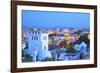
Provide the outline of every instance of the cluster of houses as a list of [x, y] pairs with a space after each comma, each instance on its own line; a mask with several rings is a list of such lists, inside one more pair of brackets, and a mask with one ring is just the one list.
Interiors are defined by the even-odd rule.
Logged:
[[[28, 58], [26, 56], [23, 56], [22, 61], [27, 61], [31, 60], [33, 62], [42, 61], [46, 61], [44, 60], [50, 59], [54, 61], [58, 61], [58, 60], [62, 61], [69, 60], [74, 60], [87, 59], [87, 55], [89, 59], [89, 52], [87, 50], [87, 46], [85, 42], [81, 42], [80, 44], [77, 44], [73, 47], [75, 48], [77, 52], [73, 53], [66, 53], [67, 48], [66, 50], [66, 48], [62, 48], [61, 50], [54, 50], [50, 51], [49, 48], [48, 43], [49, 41], [48, 40], [49, 36], [48, 38], [48, 32], [44, 31], [39, 31], [35, 30], [33, 31], [29, 31], [27, 35], [28, 39], [27, 40], [28, 43], [27, 44], [25, 43], [22, 44], [22, 48], [23, 52], [24, 55], [29, 55], [31, 59], [27, 60]], [[27, 49], [26, 47], [27, 45]]]

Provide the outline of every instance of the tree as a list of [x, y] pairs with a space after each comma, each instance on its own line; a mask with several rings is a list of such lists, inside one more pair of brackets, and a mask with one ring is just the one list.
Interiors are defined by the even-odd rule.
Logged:
[[76, 49], [72, 48], [70, 48], [65, 52], [70, 53], [75, 53], [76, 51]]
[[69, 45], [69, 48], [73, 48], [74, 46], [73, 42], [72, 44], [71, 42]]
[[59, 47], [61, 48], [65, 47], [63, 48], [67, 48], [67, 40], [64, 40], [60, 42]]
[[69, 46], [68, 50], [65, 52], [70, 53], [75, 53], [77, 51], [72, 47], [74, 47], [74, 43], [70, 43]]

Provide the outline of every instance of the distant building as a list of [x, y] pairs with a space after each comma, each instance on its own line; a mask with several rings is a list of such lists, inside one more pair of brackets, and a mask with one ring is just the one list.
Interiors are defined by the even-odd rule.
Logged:
[[87, 47], [86, 43], [82, 42], [81, 43], [74, 46], [74, 47], [76, 50], [81, 52], [81, 58], [85, 58], [88, 54], [87, 50], [86, 46]]
[[87, 45], [83, 42], [79, 43], [81, 44], [77, 44], [73, 47], [78, 51], [84, 51], [82, 50], [86, 51], [86, 49]]

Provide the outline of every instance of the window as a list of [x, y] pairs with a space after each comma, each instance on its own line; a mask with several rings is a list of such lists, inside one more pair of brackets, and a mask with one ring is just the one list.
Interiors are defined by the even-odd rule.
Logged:
[[38, 37], [36, 36], [34, 36], [34, 40], [38, 40]]
[[33, 37], [32, 35], [32, 39], [33, 41]]
[[46, 47], [43, 48], [46, 49]]
[[46, 36], [45, 37], [44, 35], [43, 40], [46, 40]]
[[38, 40], [38, 37], [36, 35], [35, 39]]

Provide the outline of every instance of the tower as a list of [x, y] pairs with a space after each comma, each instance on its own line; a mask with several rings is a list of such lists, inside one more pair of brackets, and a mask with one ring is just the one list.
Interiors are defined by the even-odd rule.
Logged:
[[28, 32], [28, 55], [29, 53], [32, 57], [34, 62], [35, 61], [36, 61], [38, 54], [39, 53], [44, 50], [48, 51], [48, 33], [43, 31], [41, 31], [35, 30], [37, 31], [32, 31]]

